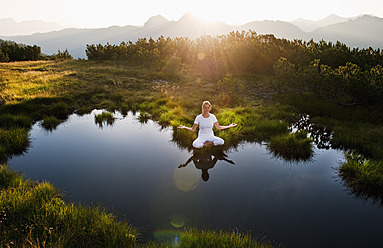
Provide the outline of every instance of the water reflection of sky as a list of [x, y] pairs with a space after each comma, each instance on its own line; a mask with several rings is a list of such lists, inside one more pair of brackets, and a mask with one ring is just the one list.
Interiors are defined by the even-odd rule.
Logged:
[[171, 141], [172, 134], [170, 129], [161, 129], [158, 125], [150, 121], [142, 126], [131, 113], [125, 118], [119, 115], [113, 126], [105, 126], [101, 129], [94, 121], [94, 113], [80, 117], [74, 115], [52, 132], [45, 131], [36, 124], [31, 132], [32, 144], [26, 155], [17, 157], [9, 161], [10, 167], [23, 172], [26, 176], [36, 180], [47, 180], [68, 194], [67, 200], [95, 205], [99, 203], [147, 233], [153, 233], [155, 238], [165, 233], [172, 235], [175, 229], [190, 225], [204, 225], [209, 227], [236, 228], [242, 231], [249, 230], [267, 239], [293, 247], [378, 247], [383, 245], [380, 228], [383, 220], [383, 210], [375, 205], [363, 202], [346, 193], [345, 189], [335, 177], [334, 169], [343, 158], [342, 153], [332, 150], [316, 150], [314, 161], [302, 164], [287, 163], [272, 157], [263, 145], [255, 144], [245, 144], [236, 151], [228, 153], [227, 159], [234, 161], [235, 165], [223, 160], [218, 160], [213, 168], [208, 170], [210, 176], [208, 182], [202, 181], [201, 172], [191, 161], [186, 167], [178, 168], [180, 164], [184, 164], [193, 154], [185, 150], [180, 150]]

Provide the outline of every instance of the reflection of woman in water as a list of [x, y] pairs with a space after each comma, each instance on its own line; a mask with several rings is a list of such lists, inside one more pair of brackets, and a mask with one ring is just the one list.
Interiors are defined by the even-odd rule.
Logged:
[[219, 150], [194, 150], [193, 155], [188, 159], [186, 163], [179, 165], [178, 169], [179, 168], [185, 167], [192, 161], [197, 169], [201, 169], [202, 173], [202, 179], [206, 182], [209, 178], [208, 169], [210, 169], [214, 167], [218, 160], [223, 160], [229, 163], [234, 164], [236, 164], [232, 161], [227, 159], [226, 158], [227, 155], [221, 149]]
[[182, 129], [186, 129], [189, 131], [194, 132], [199, 124], [198, 138], [193, 142], [193, 147], [197, 148], [201, 148], [204, 146], [210, 146], [214, 145], [215, 146], [224, 144], [224, 139], [214, 136], [213, 127], [214, 126], [219, 130], [221, 130], [237, 126], [237, 124], [233, 123], [227, 126], [220, 126], [215, 115], [210, 113], [211, 108], [212, 106], [209, 101], [204, 101], [202, 105], [202, 114], [198, 115], [195, 119], [193, 126], [191, 128], [181, 125], [177, 128]]

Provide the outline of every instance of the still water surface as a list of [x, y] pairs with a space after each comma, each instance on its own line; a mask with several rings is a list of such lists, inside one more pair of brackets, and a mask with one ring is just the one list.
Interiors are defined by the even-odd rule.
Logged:
[[[94, 122], [94, 115], [102, 111], [96, 110], [90, 114], [82, 116], [72, 115], [52, 133], [35, 124], [31, 132], [31, 146], [25, 155], [12, 158], [9, 162], [10, 168], [23, 172], [27, 178], [51, 182], [66, 194], [65, 200], [92, 205], [101, 205], [140, 229], [147, 237], [160, 240], [171, 235], [174, 230], [192, 225], [205, 226], [211, 228], [237, 229], [243, 232], [249, 231], [261, 238], [286, 247], [383, 247], [382, 229], [383, 219], [383, 209], [369, 202], [365, 202], [349, 194], [334, 170], [345, 157], [341, 151], [316, 149], [313, 161], [304, 163], [290, 163], [275, 158], [267, 150], [265, 145], [245, 143], [238, 149], [206, 158], [211, 165], [202, 165], [198, 164], [203, 158], [186, 150], [180, 150], [172, 140], [172, 129], [163, 129], [152, 121], [142, 125], [130, 112], [126, 118], [116, 113], [117, 119], [114, 125], [101, 128]], [[209, 179], [202, 180], [202, 167], [208, 168]]]

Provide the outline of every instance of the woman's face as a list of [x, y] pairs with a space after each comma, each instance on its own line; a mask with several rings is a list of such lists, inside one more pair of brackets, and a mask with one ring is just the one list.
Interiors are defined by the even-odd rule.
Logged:
[[209, 104], [205, 104], [203, 107], [203, 112], [205, 113], [209, 113], [211, 109], [211, 106]]

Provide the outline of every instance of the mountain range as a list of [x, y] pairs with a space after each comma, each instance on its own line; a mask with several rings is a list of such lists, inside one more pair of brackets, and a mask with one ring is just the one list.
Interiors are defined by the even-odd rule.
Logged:
[[[181, 17], [178, 21], [170, 21], [160, 15], [150, 17], [146, 23], [142, 26], [113, 26], [106, 28], [89, 29], [79, 28], [64, 28], [60, 26], [56, 26], [57, 31], [40, 32], [27, 35], [2, 35], [7, 34], [4, 30], [11, 29], [14, 24], [11, 19], [4, 19], [0, 20], [0, 39], [5, 40], [9, 40], [29, 45], [37, 45], [41, 47], [44, 54], [52, 54], [68, 49], [69, 53], [75, 58], [86, 58], [85, 51], [87, 44], [119, 44], [123, 41], [130, 41], [135, 42], [139, 38], [150, 38], [156, 39], [161, 35], [165, 37], [188, 37], [192, 40], [205, 34], [214, 36], [227, 34], [232, 31], [241, 30], [252, 30], [259, 34], [273, 34], [278, 38], [310, 40], [318, 41], [322, 40], [334, 42], [339, 41], [351, 47], [368, 48], [366, 47], [383, 48], [383, 18], [367, 15], [351, 18], [344, 18], [334, 15], [332, 15], [320, 21], [314, 21], [298, 19], [291, 22], [277, 21], [271, 21], [267, 20], [250, 22], [242, 25], [230, 25], [222, 22], [206, 23], [201, 21], [192, 14], [188, 13]], [[31, 24], [25, 21], [25, 27]], [[4, 28], [4, 23], [8, 23], [6, 28]], [[28, 29], [32, 31], [31, 25]], [[50, 27], [54, 27], [51, 22]]]
[[11, 18], [3, 18], [5, 19], [0, 19], [0, 35], [12, 36], [17, 35], [29, 35], [35, 33], [42, 33], [61, 30], [68, 27], [66, 27], [61, 25], [61, 24], [54, 22], [45, 22], [40, 20], [36, 20], [17, 22]]

